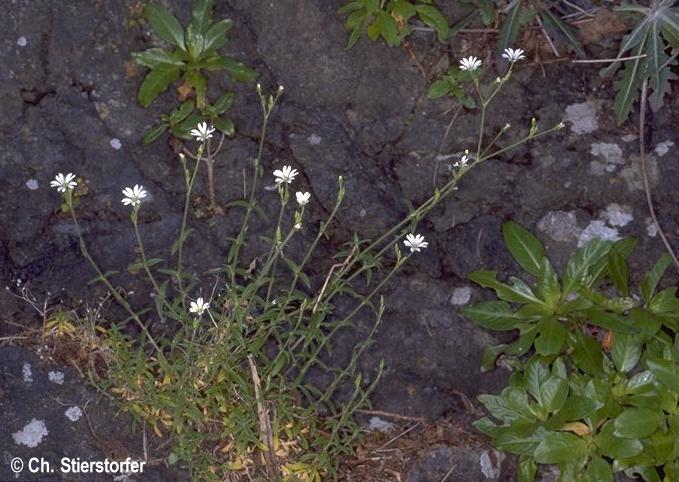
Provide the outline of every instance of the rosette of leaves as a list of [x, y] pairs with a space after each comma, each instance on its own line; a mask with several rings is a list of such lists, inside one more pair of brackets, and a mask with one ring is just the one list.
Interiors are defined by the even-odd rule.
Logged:
[[496, 271], [477, 271], [469, 277], [482, 286], [493, 289], [499, 299], [482, 302], [465, 309], [463, 314], [485, 328], [502, 331], [518, 330], [518, 336], [513, 342], [490, 348], [484, 358], [485, 369], [491, 369], [500, 353], [513, 370], [508, 386], [498, 395], [480, 395], [479, 399], [491, 415], [475, 422], [475, 427], [492, 438], [497, 449], [519, 455], [518, 482], [529, 482], [535, 479], [538, 464], [559, 464], [562, 482], [613, 482], [615, 472], [623, 471], [630, 477], [639, 476], [647, 482], [667, 482], [679, 480], [679, 303], [674, 286], [658, 290], [661, 279], [672, 261], [665, 254], [643, 278], [636, 297], [631, 294], [627, 259], [636, 244], [630, 237], [616, 242], [594, 240], [578, 250], [568, 262], [561, 279], [554, 272], [539, 240], [518, 224], [510, 222], [502, 226], [505, 242], [514, 259], [530, 275], [531, 283], [512, 276], [508, 284], [498, 281]]
[[226, 71], [232, 80], [240, 82], [252, 82], [256, 77], [256, 72], [238, 61], [222, 56], [218, 50], [226, 44], [226, 35], [233, 25], [229, 19], [213, 22], [212, 15], [214, 0], [197, 0], [192, 11], [192, 20], [185, 29], [166, 7], [156, 3], [148, 3], [145, 8], [146, 18], [156, 34], [171, 45], [170, 49], [155, 47], [142, 52], [136, 52], [131, 55], [136, 62], [150, 69], [138, 90], [138, 102], [146, 108], [172, 84], [181, 79], [182, 83], [178, 89], [184, 98], [191, 92], [196, 100], [185, 101], [177, 110], [161, 117], [161, 122], [147, 131], [144, 137], [145, 144], [152, 142], [168, 129], [178, 138], [188, 138], [190, 129], [200, 122], [205, 121], [209, 122], [225, 135], [233, 135], [234, 129], [232, 121], [223, 116], [233, 102], [233, 94], [227, 93], [213, 104], [209, 103], [207, 97], [207, 78], [203, 71]]
[[618, 73], [614, 86], [616, 93], [614, 109], [618, 123], [622, 123], [628, 118], [634, 104], [639, 97], [642, 84], [647, 79], [652, 92], [649, 98], [650, 107], [655, 111], [661, 108], [665, 97], [670, 91], [670, 80], [678, 78], [670, 69], [676, 63], [667, 50], [679, 48], [679, 8], [674, 6], [675, 0], [653, 0], [649, 7], [638, 5], [625, 5], [614, 9], [639, 20], [630, 33], [623, 38], [617, 58], [621, 58], [626, 55], [633, 58], [623, 61], [616, 61], [601, 71], [602, 75], [607, 75], [619, 68], [622, 62], [623, 67]]
[[339, 12], [348, 15], [345, 26], [351, 33], [348, 41], [347, 48], [352, 48], [364, 33], [370, 39], [374, 41], [381, 38], [390, 46], [399, 46], [413, 30], [409, 23], [412, 19], [417, 18], [423, 23], [431, 27], [436, 31], [439, 41], [443, 42], [448, 39], [449, 31], [448, 22], [438, 8], [433, 5], [432, 0], [418, 0], [414, 2], [407, 0], [352, 0], [341, 7]]

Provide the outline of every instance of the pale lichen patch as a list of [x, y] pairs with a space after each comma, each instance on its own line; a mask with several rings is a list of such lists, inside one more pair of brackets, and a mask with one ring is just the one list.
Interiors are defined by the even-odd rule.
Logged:
[[30, 448], [36, 448], [41, 442], [43, 437], [47, 436], [49, 432], [48, 431], [44, 421], [33, 418], [21, 431], [12, 434], [14, 442], [18, 445], [24, 445]]

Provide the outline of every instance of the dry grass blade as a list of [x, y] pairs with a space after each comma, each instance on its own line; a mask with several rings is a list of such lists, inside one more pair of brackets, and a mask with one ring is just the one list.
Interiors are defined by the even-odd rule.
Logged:
[[263, 452], [263, 456], [268, 475], [273, 480], [279, 480], [280, 474], [274, 448], [271, 421], [265, 406], [261, 391], [261, 383], [256, 366], [253, 360], [252, 356], [248, 355], [248, 361], [250, 366], [251, 374], [255, 390], [260, 432], [260, 440], [267, 450]]

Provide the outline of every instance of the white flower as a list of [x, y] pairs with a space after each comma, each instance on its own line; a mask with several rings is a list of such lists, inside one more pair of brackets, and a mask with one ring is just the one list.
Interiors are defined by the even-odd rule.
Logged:
[[523, 59], [525, 59], [524, 50], [520, 49], [506, 48], [501, 56], [506, 59], [510, 62], [513, 63]]
[[460, 69], [466, 71], [474, 71], [478, 69], [482, 64], [481, 60], [474, 56], [469, 56], [471, 57], [463, 58], [460, 62]]
[[203, 122], [198, 124], [195, 128], [190, 131], [190, 134], [195, 137], [197, 141], [206, 141], [212, 137], [212, 134], [215, 130], [213, 126], [208, 126], [207, 122]]
[[122, 190], [123, 195], [126, 197], [121, 200], [124, 205], [130, 205], [135, 206], [139, 205], [142, 199], [146, 197], [147, 193], [142, 186], [136, 184], [133, 188], [127, 187]]
[[311, 196], [309, 192], [296, 192], [296, 198], [297, 202], [301, 207], [305, 206], [309, 203], [310, 197]]
[[461, 160], [456, 161], [453, 163], [453, 167], [458, 168], [464, 167], [468, 164], [469, 160], [469, 150], [465, 150], [465, 151], [464, 155], [459, 159]]
[[209, 303], [206, 303], [202, 297], [199, 297], [195, 302], [191, 302], [189, 312], [197, 314], [195, 315], [200, 316], [210, 307]]
[[286, 183], [290, 184], [298, 174], [297, 169], [294, 169], [290, 166], [283, 166], [282, 170], [275, 170], [272, 174], [276, 177], [275, 182], [278, 184], [282, 183]]
[[414, 235], [409, 233], [404, 241], [405, 245], [410, 248], [411, 253], [414, 252], [419, 252], [421, 248], [428, 248], [428, 242], [424, 241], [424, 237], [420, 234]]
[[58, 192], [64, 192], [74, 189], [78, 184], [74, 181], [76, 177], [73, 173], [69, 173], [65, 175], [61, 173], [58, 173], [53, 181], [50, 182], [50, 186], [56, 188]]

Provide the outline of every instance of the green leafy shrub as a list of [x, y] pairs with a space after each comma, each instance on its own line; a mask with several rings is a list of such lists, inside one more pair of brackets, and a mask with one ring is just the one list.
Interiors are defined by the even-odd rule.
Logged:
[[513, 370], [508, 386], [498, 395], [480, 395], [479, 399], [491, 415], [475, 422], [476, 428], [491, 437], [498, 449], [519, 455], [518, 482], [529, 482], [535, 479], [537, 464], [559, 464], [562, 482], [613, 482], [615, 472], [623, 471], [629, 476], [641, 476], [646, 482], [679, 481], [679, 303], [674, 286], [658, 291], [660, 280], [672, 261], [665, 254], [645, 276], [639, 287], [640, 298], [630, 290], [627, 260], [636, 243], [632, 237], [613, 242], [596, 239], [579, 249], [568, 262], [561, 278], [557, 276], [539, 240], [518, 224], [509, 221], [503, 228], [505, 242], [514, 259], [529, 274], [530, 283], [512, 276], [507, 284], [497, 280], [497, 272], [483, 270], [472, 273], [469, 278], [483, 287], [493, 289], [498, 299], [482, 302], [464, 309], [464, 315], [481, 326], [494, 331], [518, 331], [514, 342], [487, 348], [482, 369], [492, 369], [501, 355], [502, 362]]
[[674, 6], [675, 0], [654, 0], [649, 7], [632, 4], [616, 7], [616, 11], [628, 15], [639, 20], [629, 34], [624, 37], [619, 50], [618, 58], [622, 59], [627, 53], [629, 60], [617, 60], [601, 72], [606, 75], [619, 68], [622, 62], [623, 68], [619, 71], [614, 87], [616, 93], [614, 109], [618, 123], [624, 122], [629, 116], [634, 104], [638, 100], [644, 80], [648, 80], [652, 93], [649, 98], [652, 109], [657, 110], [661, 108], [665, 97], [670, 91], [670, 81], [678, 77], [671, 70], [675, 56], [670, 57], [668, 50], [679, 48], [679, 8]]
[[232, 135], [234, 131], [233, 121], [223, 116], [233, 102], [233, 93], [225, 93], [212, 105], [207, 100], [207, 78], [202, 71], [226, 71], [234, 81], [251, 82], [256, 78], [256, 72], [240, 62], [220, 55], [219, 50], [225, 45], [227, 32], [231, 29], [233, 22], [228, 18], [214, 23], [212, 16], [214, 0], [197, 0], [192, 11], [192, 20], [185, 29], [166, 7], [156, 3], [146, 4], [145, 11], [149, 23], [158, 36], [172, 45], [172, 50], [157, 47], [132, 54], [133, 60], [150, 69], [139, 89], [138, 102], [147, 108], [157, 96], [168, 89], [170, 85], [181, 78], [184, 98], [191, 91], [195, 93], [195, 100], [185, 100], [178, 109], [160, 118], [161, 122], [145, 133], [143, 142], [148, 145], [168, 130], [177, 138], [190, 139], [189, 131], [200, 122], [209, 122], [225, 135]]
[[347, 48], [353, 47], [363, 34], [372, 40], [382, 39], [390, 46], [399, 46], [412, 31], [409, 21], [414, 18], [418, 18], [425, 24], [433, 28], [437, 33], [439, 41], [444, 42], [449, 36], [449, 24], [439, 9], [434, 6], [432, 0], [373, 0], [351, 0], [340, 8], [339, 12], [348, 15], [345, 26], [351, 33], [348, 41]]

